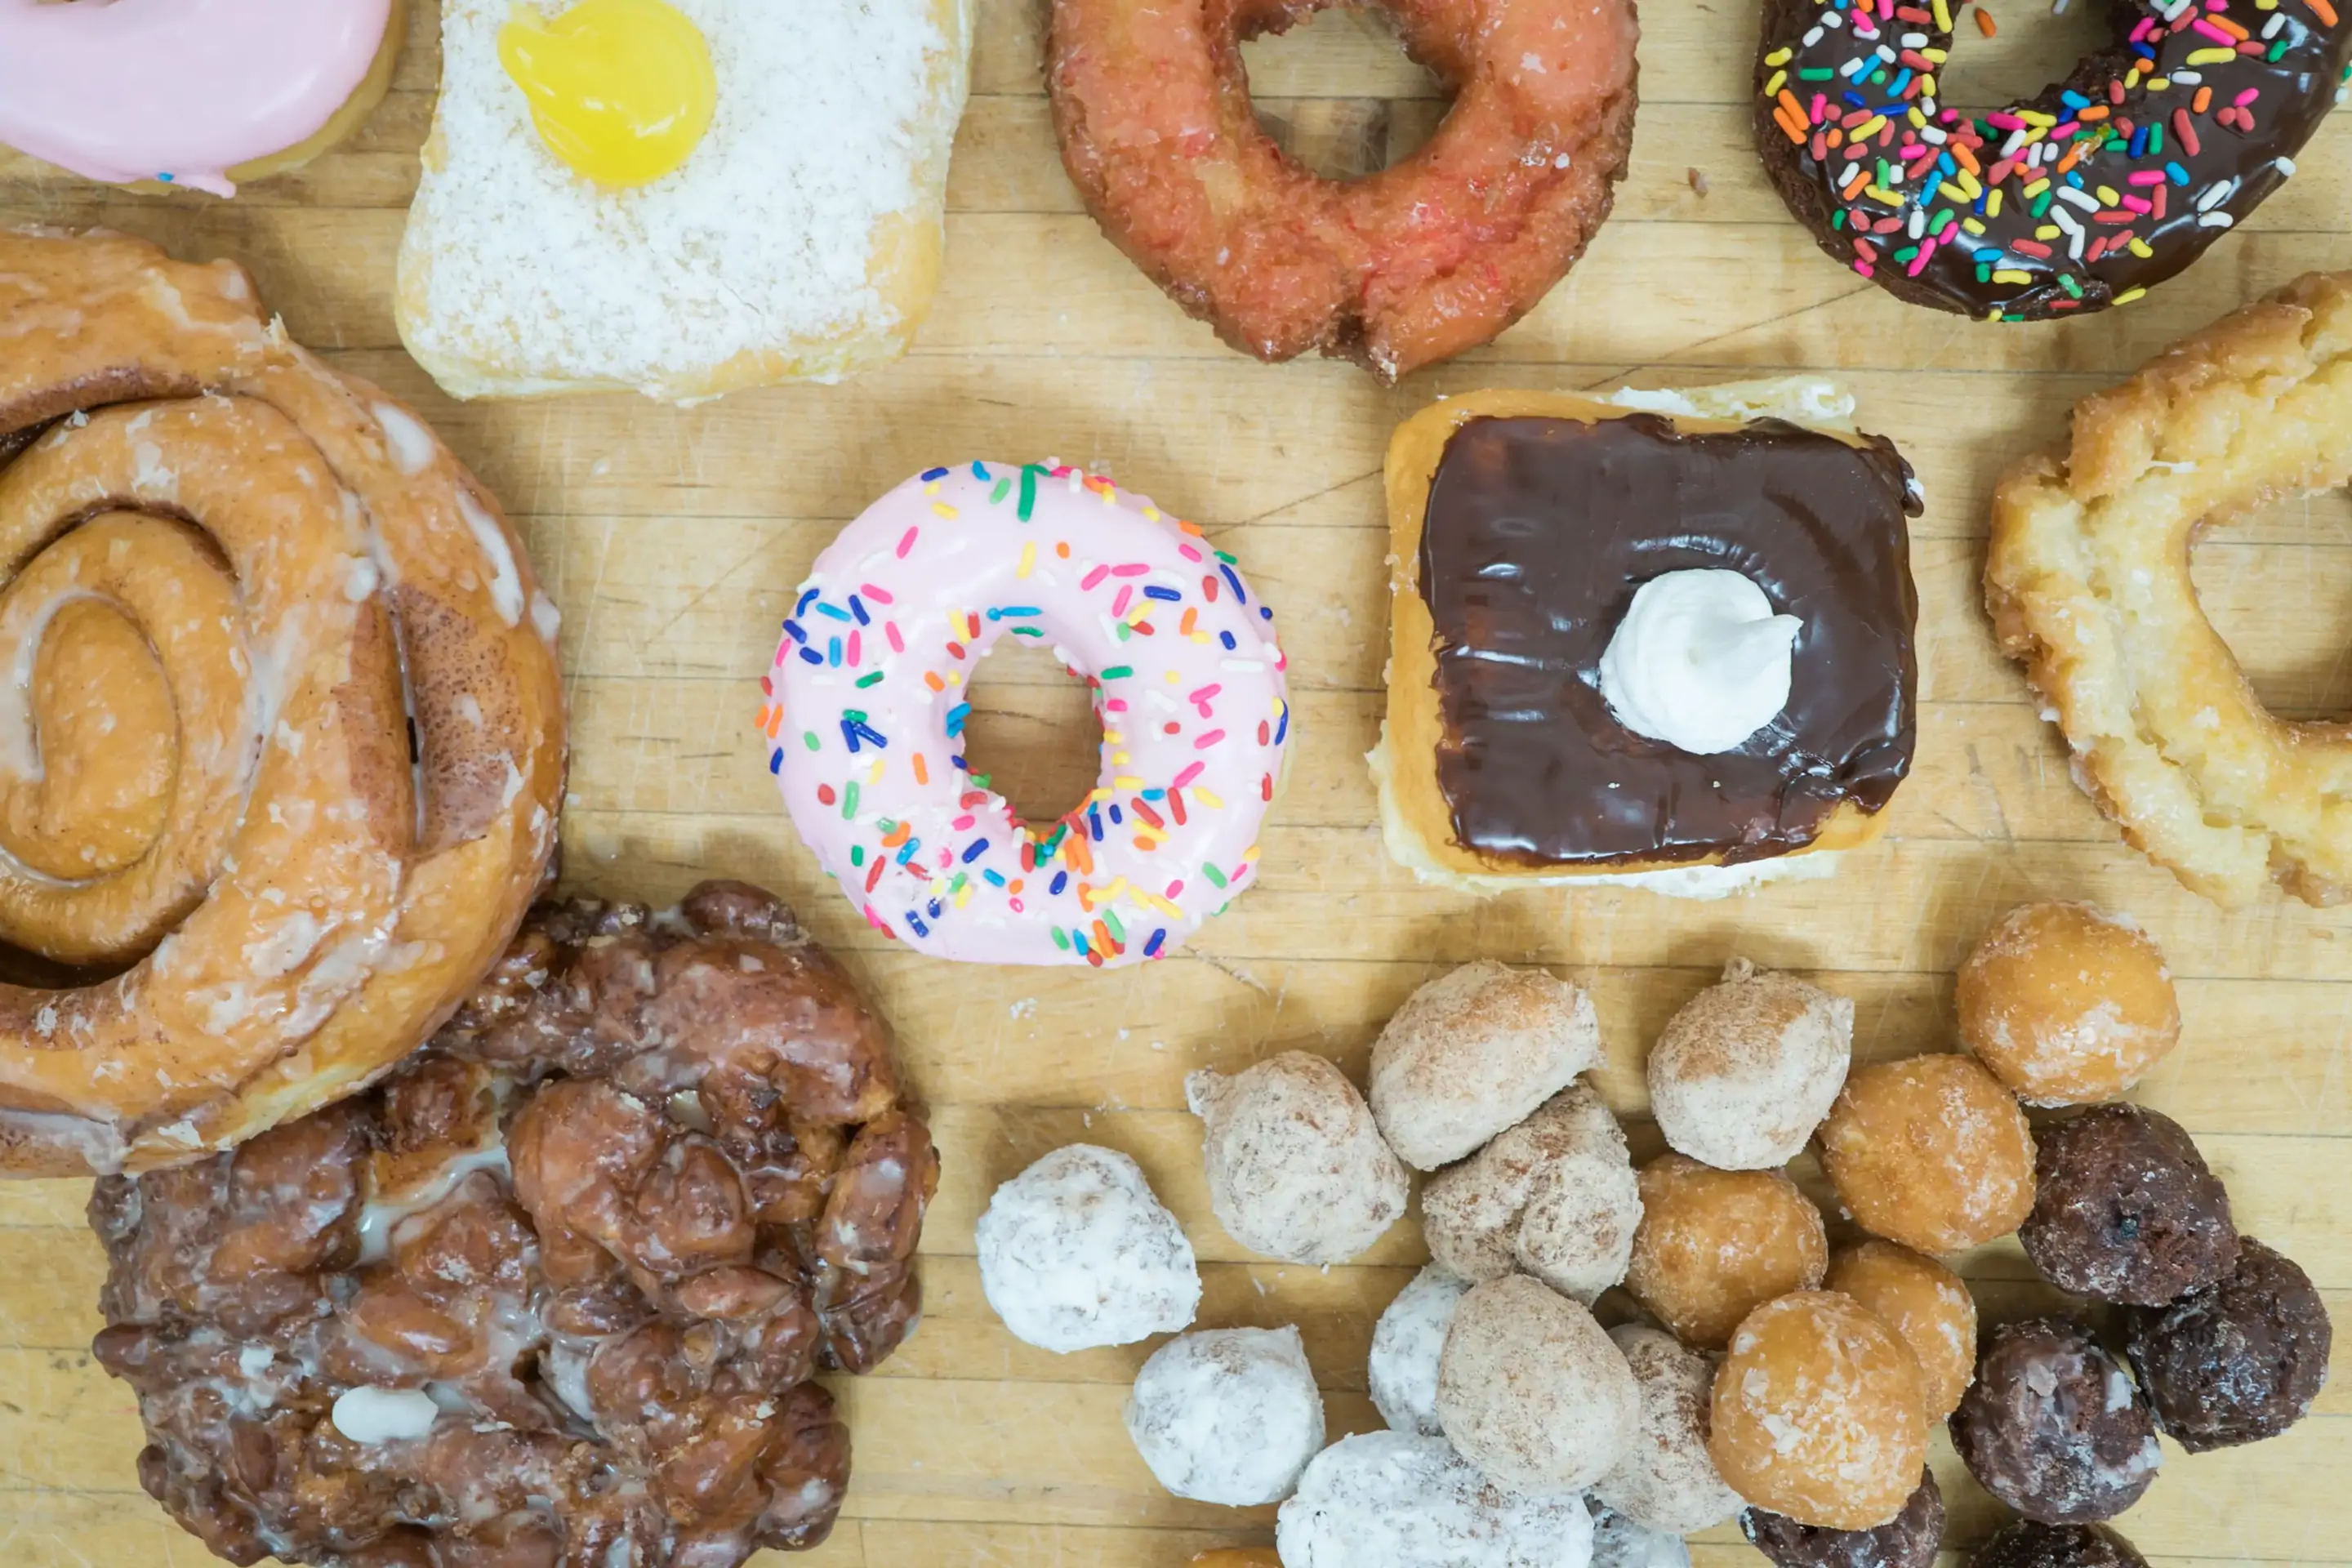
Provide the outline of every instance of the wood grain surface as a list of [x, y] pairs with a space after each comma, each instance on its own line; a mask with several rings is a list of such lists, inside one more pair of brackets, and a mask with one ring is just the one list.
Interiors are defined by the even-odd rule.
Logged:
[[[573, 735], [566, 880], [583, 889], [664, 900], [709, 873], [772, 884], [853, 966], [896, 1025], [910, 1077], [932, 1106], [946, 1175], [923, 1243], [928, 1312], [919, 1334], [874, 1377], [840, 1385], [856, 1435], [856, 1477], [839, 1530], [808, 1563], [925, 1568], [1169, 1568], [1208, 1546], [1270, 1540], [1272, 1514], [1176, 1500], [1153, 1483], [1120, 1429], [1120, 1401], [1149, 1345], [1056, 1357], [1013, 1342], [985, 1307], [971, 1258], [973, 1221], [993, 1186], [1045, 1150], [1080, 1138], [1131, 1152], [1186, 1225], [1204, 1263], [1203, 1325], [1299, 1323], [1338, 1434], [1373, 1426], [1363, 1367], [1372, 1321], [1424, 1255], [1409, 1223], [1353, 1266], [1317, 1271], [1251, 1258], [1209, 1215], [1181, 1077], [1302, 1047], [1360, 1074], [1380, 1024], [1417, 984], [1474, 956], [1549, 965], [1594, 989], [1609, 1048], [1601, 1086], [1647, 1154], [1642, 1056], [1665, 1017], [1736, 955], [1803, 971], [1858, 1000], [1857, 1050], [1869, 1058], [1950, 1047], [1951, 972], [1978, 933], [2016, 901], [2084, 897], [2132, 911], [2160, 939], [2179, 977], [2188, 1037], [2140, 1095], [2186, 1123], [2230, 1187], [2242, 1225], [2299, 1259], [2352, 1331], [2351, 909], [2215, 910], [2125, 847], [2069, 780], [2064, 752], [1992, 644], [1976, 595], [1990, 488], [2008, 459], [2063, 434], [2066, 408], [2185, 331], [2308, 268], [2352, 266], [2352, 115], [2329, 121], [2286, 188], [2182, 278], [2123, 310], [2060, 325], [1996, 328], [1898, 304], [1819, 254], [1762, 182], [1746, 131], [1754, 20], [1746, 0], [1648, 5], [1633, 168], [1588, 258], [1526, 321], [1494, 344], [1390, 390], [1339, 363], [1254, 364], [1183, 317], [1100, 238], [1059, 169], [1037, 69], [1043, 14], [1033, 0], [982, 0], [971, 99], [954, 156], [943, 294], [912, 355], [853, 384], [756, 392], [683, 413], [625, 398], [456, 405], [402, 353], [389, 316], [393, 258], [438, 78], [434, 16], [425, 0], [391, 98], [344, 149], [229, 201], [122, 195], [0, 153], [0, 221], [110, 225], [249, 266], [294, 334], [421, 408], [509, 504], [560, 607]], [[1380, 460], [1391, 425], [1435, 395], [1488, 384], [1580, 388], [1710, 381], [1803, 369], [1838, 372], [1918, 468], [1929, 501], [1914, 531], [1924, 668], [1918, 762], [1885, 839], [1832, 879], [1709, 905], [1612, 890], [1471, 899], [1422, 889], [1382, 857], [1362, 754], [1377, 737], [1386, 627]], [[1297, 754], [1255, 888], [1177, 960], [1116, 973], [986, 969], [919, 960], [881, 940], [821, 879], [782, 815], [750, 724], [782, 605], [832, 531], [899, 478], [931, 462], [1054, 456], [1104, 471], [1206, 525], [1274, 604], [1292, 661]], [[80, 1220], [85, 1184], [0, 1184], [0, 1552], [16, 1564], [195, 1564], [208, 1560], [136, 1487], [136, 1410], [88, 1356], [103, 1258]], [[2155, 1563], [2352, 1563], [2352, 1378], [2338, 1376], [2312, 1417], [2280, 1441], [2191, 1458], [2168, 1444], [2161, 1479], [2121, 1524]], [[2352, 709], [2352, 508], [2340, 494], [2285, 503], [2205, 543], [2195, 566], [2208, 608], [2273, 706], [2299, 717]], [[1320, 169], [1355, 174], [1417, 146], [1445, 106], [1365, 17], [1340, 13], [1250, 52], [1263, 116]], [[1059, 810], [1091, 776], [1084, 699], [1046, 661], [1001, 656], [975, 687], [972, 753], [1034, 811]], [[1965, 37], [1948, 92], [1963, 104], [2038, 85], [2086, 36], [1999, 0], [2000, 39]], [[2011, 1242], [1964, 1260], [1990, 1320], [2051, 1303]], [[1938, 1438], [1954, 1562], [2000, 1521]], [[1703, 1568], [1759, 1561], [1722, 1529], [1694, 1543]]]

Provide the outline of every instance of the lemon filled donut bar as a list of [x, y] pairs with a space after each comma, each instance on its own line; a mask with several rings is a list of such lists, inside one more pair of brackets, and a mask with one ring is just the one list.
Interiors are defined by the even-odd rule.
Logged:
[[824, 0], [786, 7], [749, 0], [593, 0], [536, 6], [500, 0], [449, 0], [443, 7], [444, 87], [399, 258], [394, 316], [410, 353], [457, 397], [628, 390], [681, 404], [783, 380], [834, 380], [898, 356], [922, 321], [940, 274], [947, 156], [966, 91], [970, 0]]

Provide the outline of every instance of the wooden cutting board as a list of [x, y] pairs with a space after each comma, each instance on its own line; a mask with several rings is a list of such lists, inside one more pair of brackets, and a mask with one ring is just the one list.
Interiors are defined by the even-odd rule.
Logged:
[[[229, 202], [123, 196], [0, 154], [0, 222], [103, 223], [248, 266], [295, 335], [422, 409], [509, 506], [559, 605], [573, 732], [566, 881], [610, 895], [667, 900], [708, 872], [758, 879], [788, 894], [895, 1020], [910, 1077], [932, 1106], [946, 1173], [924, 1242], [927, 1320], [877, 1376], [843, 1386], [857, 1456], [843, 1522], [810, 1564], [1161, 1568], [1212, 1545], [1270, 1540], [1273, 1513], [1181, 1502], [1158, 1489], [1122, 1434], [1119, 1405], [1148, 1346], [1055, 1357], [1013, 1342], [982, 1301], [971, 1259], [973, 1220], [994, 1185], [1049, 1148], [1082, 1138], [1131, 1152], [1187, 1226], [1204, 1264], [1202, 1325], [1300, 1324], [1338, 1434], [1376, 1424], [1363, 1388], [1370, 1324], [1423, 1256], [1409, 1224], [1354, 1266], [1320, 1271], [1253, 1260], [1210, 1217], [1181, 1076], [1293, 1047], [1328, 1053], [1360, 1079], [1380, 1024], [1421, 981], [1476, 956], [1548, 965], [1594, 988], [1610, 1049], [1601, 1086], [1650, 1152], [1640, 1061], [1663, 1020], [1735, 955], [1805, 971], [1859, 1001], [1857, 1050], [1874, 1058], [1950, 1046], [1951, 970], [1992, 919], [2029, 897], [2084, 897], [2132, 911], [2158, 936], [2179, 975], [2188, 1037], [2141, 1095], [2187, 1124], [2230, 1187], [2242, 1224], [2302, 1261], [2352, 1337], [2352, 915], [2279, 901], [2224, 916], [2127, 849], [2070, 782], [2063, 753], [1990, 639], [1976, 595], [1990, 488], [2008, 459], [2061, 433], [2067, 407], [2189, 329], [2308, 268], [2352, 266], [2352, 115], [2338, 114], [2299, 159], [2302, 174], [2188, 274], [2131, 308], [2060, 326], [1992, 328], [1896, 303], [1820, 255], [1762, 182], [1746, 132], [1754, 22], [1744, 0], [1648, 5], [1634, 163], [1612, 220], [1571, 278], [1500, 342], [1387, 391], [1346, 364], [1255, 365], [1183, 317], [1101, 239], [1059, 170], [1038, 71], [1041, 16], [1033, 0], [982, 0], [971, 101], [954, 157], [945, 288], [914, 354], [852, 384], [752, 393], [686, 413], [624, 398], [457, 405], [402, 353], [389, 314], [394, 257], [438, 77], [429, 0], [388, 101], [344, 150]], [[1885, 841], [1827, 881], [1707, 906], [1615, 890], [1474, 900], [1422, 889], [1382, 857], [1362, 754], [1376, 738], [1386, 637], [1381, 456], [1393, 422], [1438, 394], [1493, 384], [1580, 388], [1720, 380], [1802, 369], [1838, 372], [1918, 468], [1929, 505], [1913, 529], [1924, 668], [1918, 762]], [[782, 816], [749, 726], [788, 594], [837, 526], [899, 478], [937, 461], [1051, 456], [1104, 471], [1206, 525], [1274, 604], [1291, 658], [1297, 753], [1256, 887], [1178, 960], [1110, 973], [978, 968], [922, 961], [883, 942], [823, 882]], [[103, 1258], [81, 1222], [84, 1183], [0, 1184], [0, 1548], [13, 1563], [122, 1567], [209, 1561], [137, 1488], [133, 1402], [88, 1356]], [[2310, 1419], [2280, 1441], [2191, 1459], [2168, 1445], [2163, 1478], [2121, 1525], [2157, 1563], [2352, 1563], [2352, 1377], [2339, 1376]], [[2338, 495], [2279, 508], [2205, 544], [2196, 565], [2208, 606], [2274, 707], [2299, 716], [2352, 709], [2352, 506]], [[1444, 103], [1369, 22], [1342, 14], [1252, 52], [1262, 111], [1327, 170], [1360, 169], [1424, 136]], [[1089, 775], [1078, 690], [1041, 660], [991, 670], [977, 686], [972, 752], [1030, 806], [1058, 810]], [[2037, 86], [2026, 0], [1994, 0], [2002, 39], [1965, 38], [1952, 97]], [[2048, 1302], [2012, 1244], [1966, 1261], [1990, 1318]], [[1975, 1544], [2000, 1517], [1937, 1442], [1955, 1549]], [[1759, 1560], [1722, 1529], [1696, 1546], [1706, 1567]]]

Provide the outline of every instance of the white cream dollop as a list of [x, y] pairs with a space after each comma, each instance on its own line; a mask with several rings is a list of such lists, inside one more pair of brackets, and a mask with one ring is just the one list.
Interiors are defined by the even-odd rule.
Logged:
[[1695, 569], [1666, 573], [1641, 585], [1603, 655], [1600, 668], [1601, 693], [1621, 723], [1635, 732], [1698, 755], [1732, 751], [1773, 720], [1787, 704], [1791, 684], [1794, 641], [1803, 624], [1798, 616], [1776, 614], [1763, 589], [1739, 572], [1723, 569]]
[[440, 1411], [428, 1393], [414, 1389], [388, 1389], [362, 1385], [348, 1390], [337, 1398], [331, 1409], [332, 1424], [347, 1439], [367, 1445], [425, 1437]]

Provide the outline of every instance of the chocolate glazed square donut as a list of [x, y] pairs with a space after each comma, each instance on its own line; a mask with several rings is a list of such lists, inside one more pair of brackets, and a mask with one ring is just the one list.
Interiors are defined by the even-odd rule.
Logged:
[[[1438, 405], [1399, 429], [1389, 457], [1396, 608], [1388, 725], [1376, 758], [1391, 852], [1424, 875], [1481, 886], [1742, 864], [1867, 842], [1910, 764], [1916, 736], [1916, 595], [1909, 573], [1906, 519], [1921, 510], [1911, 470], [1888, 441], [1780, 419], [1674, 417], [1550, 394], [1481, 393]], [[1787, 705], [1734, 749], [1700, 755], [1629, 730], [1602, 695], [1601, 658], [1639, 587], [1666, 573], [1709, 568], [1735, 571], [1762, 590], [1774, 614], [1797, 616]], [[1716, 405], [1751, 412], [1757, 388]]]

